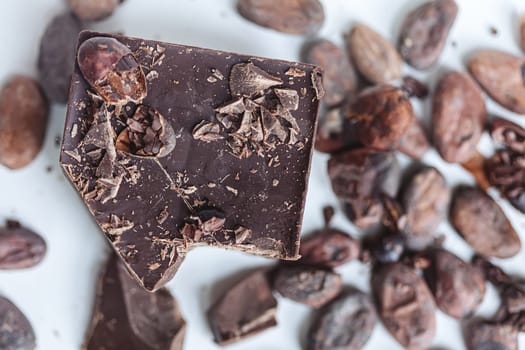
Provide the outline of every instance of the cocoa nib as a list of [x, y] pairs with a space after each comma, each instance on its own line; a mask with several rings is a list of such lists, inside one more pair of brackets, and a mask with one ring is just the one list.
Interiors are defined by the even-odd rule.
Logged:
[[516, 124], [501, 118], [497, 118], [492, 121], [490, 131], [492, 137], [496, 144], [497, 149], [495, 153], [486, 163], [486, 170], [490, 183], [496, 187], [501, 192], [503, 196], [509, 199], [510, 203], [520, 211], [525, 212], [525, 130]]
[[317, 0], [272, 0], [263, 2], [256, 0], [239, 0], [237, 4], [237, 9], [240, 15], [253, 22], [261, 26], [273, 29], [281, 32], [293, 34], [306, 34], [313, 33], [319, 30], [324, 21], [324, 12], [322, 4]]
[[8, 350], [32, 350], [36, 349], [36, 338], [32, 326], [22, 312], [10, 301], [4, 297], [0, 297], [0, 348]]
[[433, 143], [442, 158], [448, 162], [464, 162], [471, 158], [475, 153], [484, 128], [486, 117], [485, 101], [479, 88], [469, 76], [460, 72], [449, 72], [441, 78], [434, 94], [432, 109], [432, 123]]
[[220, 133], [220, 126], [215, 123], [203, 121], [196, 125], [193, 130], [193, 135], [194, 139], [203, 141], [208, 142], [216, 141], [224, 138]]
[[301, 243], [300, 250], [301, 259], [299, 261], [304, 264], [329, 268], [340, 266], [347, 262], [357, 259], [360, 253], [360, 245], [359, 241], [354, 239], [346, 233], [335, 229], [325, 228], [325, 229], [317, 231], [303, 239]]
[[130, 102], [139, 103], [144, 99], [147, 93], [146, 80], [144, 73], [140, 65], [129, 48], [114, 38], [104, 37], [92, 37], [81, 44], [79, 48], [77, 57], [78, 65], [83, 76], [92, 88], [103, 98], [105, 102], [111, 105], [124, 105]]
[[474, 54], [468, 63], [468, 69], [473, 76], [485, 91], [498, 103], [504, 107], [514, 112], [521, 114], [525, 114], [525, 88], [523, 72], [523, 68], [525, 64], [525, 59], [504, 52], [493, 50], [483, 50]]
[[449, 252], [442, 249], [434, 249], [428, 255], [431, 261], [430, 267], [424, 270], [426, 280], [434, 296], [436, 304], [441, 310], [452, 317], [459, 319], [473, 314], [481, 303], [485, 293], [485, 282], [483, 276], [478, 269]]
[[396, 196], [400, 181], [400, 170], [399, 165], [393, 153], [376, 151], [369, 149], [355, 149], [334, 155], [328, 160], [328, 174], [331, 181], [333, 191], [345, 205], [346, 214], [358, 227], [365, 228], [373, 226], [380, 222], [382, 214], [382, 207], [379, 195], [385, 193], [392, 196]]
[[372, 302], [367, 295], [357, 290], [349, 290], [321, 309], [310, 329], [308, 336], [307, 349], [312, 350], [343, 350], [360, 349], [365, 345], [372, 333], [377, 320], [377, 316]]
[[[41, 39], [38, 60], [39, 80], [49, 100], [60, 103], [66, 103], [68, 96], [71, 77], [75, 62], [75, 53], [77, 42], [77, 38], [83, 26], [78, 18], [68, 12], [57, 16], [49, 23]], [[85, 1], [81, 0], [76, 2], [89, 3], [91, 1]]]
[[385, 327], [400, 344], [409, 349], [426, 349], [431, 343], [435, 333], [436, 324], [435, 313], [435, 306], [432, 294], [421, 277], [412, 269], [400, 263], [381, 265], [373, 273], [371, 283], [379, 314]]
[[132, 117], [126, 120], [127, 127], [118, 135], [115, 146], [117, 150], [137, 156], [148, 157], [163, 157], [169, 154], [174, 149], [176, 142], [175, 134], [171, 126], [163, 116], [155, 109], [141, 104], [137, 109]]
[[402, 88], [406, 93], [410, 97], [415, 97], [421, 99], [425, 98], [429, 95], [429, 90], [428, 86], [424, 83], [410, 76], [404, 76], [402, 80]]
[[500, 258], [508, 258], [517, 254], [521, 248], [521, 243], [519, 237], [502, 210], [490, 196], [480, 189], [466, 186], [460, 186], [455, 190], [450, 209], [450, 219], [451, 223], [455, 228], [476, 252], [484, 256]]
[[349, 35], [346, 36], [346, 41], [349, 54], [356, 68], [370, 83], [378, 84], [384, 83], [401, 78], [401, 58], [393, 45], [378, 33], [362, 23], [358, 23], [352, 29]]
[[316, 308], [320, 307], [332, 300], [338, 295], [342, 288], [342, 283], [341, 276], [333, 272], [324, 269], [306, 266], [292, 265], [281, 265], [275, 272], [274, 281], [273, 285], [276, 291], [284, 297]]
[[443, 176], [437, 169], [430, 167], [425, 167], [413, 175], [411, 179], [403, 189], [401, 202], [407, 218], [407, 226], [403, 233], [405, 236], [408, 247], [415, 249], [421, 249], [433, 242], [435, 233], [440, 223], [446, 218], [448, 206], [450, 198], [450, 191]]
[[79, 18], [86, 21], [94, 21], [103, 19], [111, 15], [117, 7], [123, 0], [88, 0], [90, 1], [82, 0], [67, 0], [72, 12]]
[[325, 94], [323, 101], [330, 106], [338, 105], [355, 92], [357, 85], [357, 76], [353, 67], [344, 50], [340, 48], [332, 42], [328, 40], [319, 40], [306, 45], [304, 52], [304, 57], [305, 61], [316, 65], [323, 69], [323, 83]]
[[454, 0], [433, 0], [425, 3], [415, 9], [408, 14], [401, 27], [401, 33], [399, 39], [399, 51], [406, 62], [418, 69], [427, 69], [437, 62], [445, 44], [449, 31], [455, 20], [458, 11], [458, 7]]
[[345, 108], [344, 112], [344, 138], [355, 142], [366, 147], [382, 150], [389, 150], [397, 147], [403, 136], [415, 117], [411, 104], [409, 100], [401, 89], [388, 85], [382, 85], [369, 88], [360, 93], [356, 100]]
[[260, 332], [277, 325], [276, 314], [277, 302], [273, 295], [265, 273], [264, 271], [256, 271], [238, 282], [225, 292], [214, 304], [208, 312], [208, 318], [214, 337], [215, 342], [221, 345], [229, 344]]
[[211, 207], [207, 208], [201, 208], [189, 217], [180, 232], [183, 236], [194, 242], [199, 242], [204, 237], [212, 235], [222, 229], [225, 223], [225, 217], [224, 213], [214, 208]]
[[48, 103], [38, 83], [31, 78], [23, 76], [14, 76], [5, 84], [0, 92], [0, 164], [12, 169], [16, 169], [21, 168], [29, 164], [38, 154], [42, 147], [46, 131], [49, 111]]
[[240, 63], [233, 66], [230, 73], [230, 79], [229, 81], [231, 96], [241, 96], [252, 97], [257, 94], [260, 93], [269, 88], [283, 83], [281, 79], [271, 75], [266, 72], [249, 61], [248, 63]]
[[46, 253], [46, 243], [39, 235], [23, 227], [17, 221], [8, 221], [6, 228], [0, 228], [0, 269], [20, 269], [32, 267], [40, 263]]

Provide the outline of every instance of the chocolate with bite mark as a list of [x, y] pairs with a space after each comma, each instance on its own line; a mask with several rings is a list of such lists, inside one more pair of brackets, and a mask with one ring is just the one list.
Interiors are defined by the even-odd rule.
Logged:
[[157, 290], [172, 278], [190, 246], [209, 245], [239, 250], [267, 257], [291, 260], [298, 259], [300, 229], [319, 100], [322, 96], [321, 74], [314, 66], [106, 34], [83, 32], [80, 37], [77, 61], [74, 73], [61, 154], [61, 165], [97, 222], [134, 276], [147, 290]]
[[154, 350], [159, 349], [182, 350], [186, 327], [185, 322], [180, 313], [176, 300], [165, 288], [154, 293], [150, 293], [142, 289], [128, 273], [118, 257], [112, 254], [98, 284], [96, 303], [91, 326], [85, 343], [83, 347], [84, 350], [106, 350], [129, 349]]

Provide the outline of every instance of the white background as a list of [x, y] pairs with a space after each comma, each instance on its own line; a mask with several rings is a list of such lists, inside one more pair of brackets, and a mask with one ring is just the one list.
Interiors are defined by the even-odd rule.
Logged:
[[[35, 162], [23, 170], [13, 171], [0, 167], [0, 219], [15, 218], [45, 237], [49, 250], [44, 262], [33, 269], [22, 271], [0, 272], [0, 293], [14, 301], [28, 317], [35, 328], [39, 349], [78, 349], [90, 319], [97, 275], [108, 252], [106, 243], [72, 188], [61, 173], [58, 166], [58, 150], [53, 139], [62, 132], [65, 110], [64, 106], [53, 106], [44, 149]], [[300, 49], [306, 38], [277, 33], [249, 23], [235, 13], [235, 0], [127, 0], [112, 17], [92, 27], [99, 30], [121, 31], [129, 35], [269, 57], [296, 60]], [[214, 345], [205, 317], [213, 287], [221, 281], [246, 269], [272, 264], [269, 260], [240, 253], [208, 248], [200, 248], [190, 253], [179, 272], [168, 286], [178, 299], [187, 322], [186, 349], [196, 350], [219, 349]], [[469, 54], [479, 48], [497, 48], [521, 55], [517, 43], [517, 18], [519, 1], [487, 0], [459, 0], [460, 10], [439, 65], [427, 73], [412, 72], [406, 65], [404, 71], [426, 79], [434, 85], [437, 76], [447, 69], [464, 69], [464, 63]], [[35, 68], [40, 37], [51, 18], [66, 8], [63, 0], [1, 0], [0, 8], [0, 82], [5, 82], [14, 72], [37, 76]], [[324, 0], [327, 21], [318, 35], [342, 44], [342, 36], [357, 21], [366, 22], [393, 41], [397, 36], [400, 22], [408, 10], [422, 2], [417, 0]], [[298, 350], [308, 330], [310, 309], [280, 298], [278, 314], [279, 326], [227, 348], [233, 350], [249, 349]], [[312, 169], [303, 230], [307, 232], [322, 226], [321, 208], [328, 203], [338, 205], [326, 176], [326, 155], [315, 154]], [[437, 333], [434, 343], [437, 348], [464, 349], [459, 323], [438, 311]], [[444, 163], [432, 150], [424, 157], [424, 162], [436, 166], [447, 175], [450, 184], [473, 183], [472, 177], [458, 166]], [[368, 291], [369, 272], [367, 267], [357, 262], [353, 262], [339, 269], [347, 283]], [[445, 222], [439, 231], [447, 236], [445, 246], [465, 259], [469, 259], [473, 252]], [[400, 349], [397, 344], [378, 324], [366, 349]], [[496, 291], [490, 286], [478, 314], [489, 316], [495, 311], [498, 301]], [[525, 218], [498, 198], [525, 242]], [[510, 272], [519, 273], [523, 270], [525, 251], [513, 258], [498, 262]], [[339, 210], [334, 220], [334, 225], [359, 235]], [[521, 118], [488, 101], [489, 111], [521, 122]], [[415, 107], [421, 117], [428, 121], [430, 98]], [[490, 155], [489, 141], [486, 134], [479, 148]], [[490, 25], [499, 30], [498, 36], [490, 35]], [[50, 173], [44, 170], [49, 166], [53, 167]], [[458, 44], [455, 49], [451, 44], [452, 40]]]

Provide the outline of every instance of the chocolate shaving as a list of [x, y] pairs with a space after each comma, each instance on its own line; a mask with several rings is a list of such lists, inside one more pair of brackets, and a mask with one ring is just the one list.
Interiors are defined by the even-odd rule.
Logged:
[[230, 82], [229, 82], [231, 94], [234, 96], [242, 96], [251, 97], [273, 86], [279, 85], [283, 83], [281, 79], [271, 75], [250, 62], [248, 63], [240, 63], [233, 66], [230, 73]]
[[296, 90], [278, 88], [274, 88], [273, 91], [278, 98], [283, 108], [284, 108], [289, 111], [292, 110], [297, 110], [299, 105], [299, 98], [298, 94]]
[[206, 142], [210, 142], [219, 140], [224, 138], [220, 133], [220, 127], [218, 124], [206, 121], [202, 121], [194, 127], [193, 131], [193, 135], [194, 139], [199, 140]]

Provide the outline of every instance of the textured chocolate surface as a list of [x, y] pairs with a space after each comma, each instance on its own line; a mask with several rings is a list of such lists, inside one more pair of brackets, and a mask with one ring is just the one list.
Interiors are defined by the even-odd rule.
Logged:
[[[158, 111], [175, 133], [175, 148], [166, 155], [138, 156], [122, 151], [123, 147], [113, 147], [136, 110], [136, 105], [132, 103], [114, 108], [104, 106], [83, 76], [77, 62], [73, 76], [61, 155], [61, 165], [99, 225], [137, 279], [149, 290], [155, 290], [171, 279], [189, 248], [198, 245], [212, 245], [239, 250], [268, 257], [293, 260], [298, 258], [299, 236], [319, 100], [322, 93], [320, 73], [314, 66], [229, 53], [100, 33], [82, 32], [78, 44], [97, 36], [113, 37], [128, 47], [144, 71], [147, 84], [147, 95], [141, 103]], [[260, 117], [279, 119], [286, 133], [270, 135], [272, 142], [266, 142], [267, 130], [263, 129], [264, 141], [257, 139], [255, 130], [249, 140], [250, 154], [233, 148], [229, 141], [241, 132], [242, 124], [236, 132], [228, 131], [224, 117], [244, 122], [244, 115], [230, 109], [231, 115], [216, 115], [216, 109], [238, 99], [244, 103], [243, 109], [262, 110], [256, 105], [265, 103], [260, 93], [250, 94], [254, 86], [239, 86], [230, 80], [230, 70], [240, 63], [270, 75], [262, 81], [266, 97], [272, 94], [277, 113]], [[114, 153], [111, 176], [104, 176], [106, 157], [112, 148]], [[210, 219], [215, 225], [211, 231], [204, 228]], [[111, 123], [111, 130], [103, 129]]]
[[124, 349], [157, 350], [161, 349], [182, 350], [186, 326], [174, 298], [165, 288], [154, 293], [150, 293], [141, 288], [129, 274], [116, 256], [112, 254], [100, 278], [98, 285], [96, 303], [91, 325], [83, 349], [88, 350], [119, 350]]

